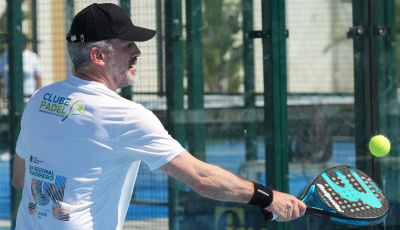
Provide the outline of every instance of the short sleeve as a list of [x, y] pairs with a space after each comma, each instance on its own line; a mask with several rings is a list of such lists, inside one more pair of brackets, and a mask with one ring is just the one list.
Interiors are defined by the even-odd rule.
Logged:
[[[21, 121], [21, 128], [16, 144], [16, 149], [15, 149], [18, 154], [22, 159], [26, 159], [27, 155], [27, 152], [25, 146], [25, 140], [28, 138], [26, 134], [26, 126], [25, 122], [26, 118], [26, 113], [25, 111], [28, 111], [28, 109], [25, 109], [24, 113], [23, 113]], [[28, 108], [29, 104], [29, 102], [27, 106]]]
[[141, 160], [149, 166], [150, 170], [154, 170], [170, 161], [185, 150], [177, 141], [170, 136], [156, 116], [150, 111], [139, 105], [139, 106], [131, 110], [124, 119], [124, 123], [121, 128], [119, 136], [118, 147], [118, 151], [128, 158]]

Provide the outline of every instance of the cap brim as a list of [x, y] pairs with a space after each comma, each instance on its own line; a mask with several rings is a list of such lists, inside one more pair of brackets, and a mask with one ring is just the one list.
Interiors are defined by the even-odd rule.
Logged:
[[135, 26], [133, 28], [124, 33], [117, 37], [124, 40], [140, 42], [149, 40], [155, 36], [156, 32], [157, 31], [141, 27]]

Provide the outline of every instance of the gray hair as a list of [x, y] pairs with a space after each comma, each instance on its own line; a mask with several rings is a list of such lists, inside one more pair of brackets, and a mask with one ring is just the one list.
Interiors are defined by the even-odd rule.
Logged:
[[79, 71], [82, 71], [89, 70], [90, 56], [90, 52], [93, 47], [97, 47], [101, 49], [103, 49], [109, 52], [111, 52], [113, 39], [108, 39], [110, 40], [106, 40], [91, 42], [68, 42], [67, 45], [69, 55], [72, 62], [74, 66], [75, 71], [81, 70]]

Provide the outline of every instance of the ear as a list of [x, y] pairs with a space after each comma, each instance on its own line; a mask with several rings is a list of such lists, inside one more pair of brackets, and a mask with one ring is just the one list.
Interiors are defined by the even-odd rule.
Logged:
[[106, 56], [104, 52], [100, 48], [96, 47], [92, 47], [92, 48], [89, 55], [90, 55], [91, 60], [97, 65], [104, 66], [105, 64], [105, 56]]

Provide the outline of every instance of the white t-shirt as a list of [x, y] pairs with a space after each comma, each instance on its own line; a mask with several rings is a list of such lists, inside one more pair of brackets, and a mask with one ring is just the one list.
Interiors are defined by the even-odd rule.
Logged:
[[122, 229], [141, 160], [146, 163], [151, 170], [157, 169], [184, 151], [183, 147], [170, 136], [153, 113], [136, 103], [126, 100], [100, 83], [82, 80], [74, 76], [65, 80], [45, 87], [36, 92], [27, 105], [21, 121], [21, 130], [16, 149], [18, 155], [26, 161], [25, 181], [22, 198], [18, 212], [16, 229], [44, 230], [49, 229], [77, 229], [81, 230], [92, 229]]
[[[23, 52], [23, 86], [24, 96], [32, 96], [37, 89], [37, 83], [35, 77], [36, 76], [40, 75], [42, 70], [40, 60], [37, 54], [29, 50], [25, 49]], [[8, 59], [8, 54], [6, 51], [2, 56], [0, 60], [0, 72], [4, 77], [4, 85], [5, 87], [4, 92], [7, 93], [8, 91], [8, 74], [9, 70]]]

